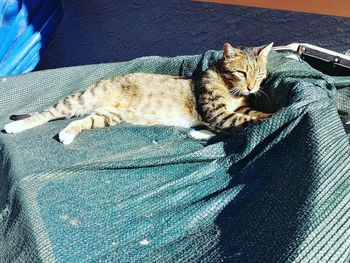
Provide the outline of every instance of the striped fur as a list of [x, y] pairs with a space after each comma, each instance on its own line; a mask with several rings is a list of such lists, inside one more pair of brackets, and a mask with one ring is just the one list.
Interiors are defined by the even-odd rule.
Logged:
[[17, 133], [37, 126], [56, 119], [87, 115], [83, 118], [72, 122], [59, 133], [59, 140], [65, 144], [70, 144], [81, 131], [109, 126], [114, 126], [121, 122], [144, 125], [171, 125], [183, 127], [192, 127], [202, 125], [217, 133], [225, 133], [235, 128], [266, 119], [271, 115], [250, 109], [247, 98], [249, 94], [258, 92], [261, 81], [266, 77], [266, 66], [267, 56], [273, 44], [271, 44], [263, 48], [234, 48], [227, 42], [224, 46], [224, 56], [222, 60], [212, 66], [203, 76], [200, 82], [196, 83], [192, 80], [179, 77], [157, 74], [137, 73], [100, 80], [84, 91], [69, 96], [61, 100], [56, 104], [43, 112], [27, 115], [11, 116], [15, 121], [8, 124], [4, 127], [6, 133]]
[[255, 123], [266, 119], [272, 114], [259, 112], [251, 109], [249, 106], [248, 97], [251, 93], [259, 92], [261, 82], [266, 78], [266, 73], [267, 56], [272, 46], [272, 44], [260, 49], [256, 48], [244, 48], [240, 49], [234, 48], [227, 42], [224, 46], [224, 58], [215, 65], [212, 66], [205, 74], [201, 80], [197, 98], [199, 107], [199, 111], [203, 121], [209, 129], [217, 133], [226, 133], [238, 127], [241, 127], [251, 123]]

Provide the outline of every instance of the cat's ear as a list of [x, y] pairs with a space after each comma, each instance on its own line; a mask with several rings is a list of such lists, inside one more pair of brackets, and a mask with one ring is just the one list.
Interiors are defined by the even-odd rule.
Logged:
[[225, 43], [223, 47], [223, 55], [225, 59], [235, 58], [234, 57], [236, 56], [237, 52], [238, 51], [229, 44], [230, 43]]
[[258, 55], [266, 59], [274, 43], [273, 42], [261, 48], [260, 49], [258, 52]]

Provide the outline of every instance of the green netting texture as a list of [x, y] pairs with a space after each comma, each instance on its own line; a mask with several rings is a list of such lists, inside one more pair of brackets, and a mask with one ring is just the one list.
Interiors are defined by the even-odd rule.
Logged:
[[[350, 262], [350, 158], [349, 137], [345, 132], [343, 122], [349, 121], [350, 77], [332, 77], [322, 74], [305, 63], [289, 59], [285, 55], [271, 52], [268, 65], [269, 75], [263, 86], [266, 96], [252, 97], [251, 102], [255, 108], [276, 113], [273, 117], [261, 123], [236, 132], [229, 137], [200, 141], [190, 138], [188, 129], [160, 126], [146, 127], [124, 124], [111, 128], [97, 129], [80, 134], [70, 146], [64, 146], [52, 138], [72, 120], [58, 120], [15, 135], [0, 133], [0, 262], [214, 262]], [[43, 110], [64, 96], [85, 88], [100, 78], [140, 71], [186, 76], [196, 78], [221, 56], [221, 52], [209, 51], [201, 55], [170, 58], [146, 57], [127, 62], [62, 68], [0, 79], [0, 128], [7, 124], [9, 115]]]

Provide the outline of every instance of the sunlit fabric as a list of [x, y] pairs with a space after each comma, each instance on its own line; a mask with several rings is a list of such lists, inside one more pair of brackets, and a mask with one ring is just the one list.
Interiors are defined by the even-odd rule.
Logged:
[[[345, 131], [338, 110], [345, 123], [350, 119], [350, 77], [330, 77], [312, 68], [303, 61], [298, 61], [270, 51], [268, 67], [268, 77], [263, 84], [265, 95], [252, 97], [252, 107], [268, 112], [276, 112], [270, 119], [235, 132], [229, 137], [218, 137], [208, 140], [194, 140], [189, 135], [190, 129], [160, 126], [140, 126], [124, 123], [117, 126], [83, 132], [68, 146], [58, 143], [53, 137], [72, 120], [68, 119], [57, 120], [17, 134], [0, 134], [0, 263], [24, 262], [28, 263], [45, 262], [203, 262], [207, 263], [228, 262], [248, 263], [265, 262], [327, 262], [348, 263], [350, 256], [350, 174], [349, 135]], [[146, 57], [126, 62], [90, 65], [34, 72], [0, 79], [3, 92], [0, 97], [0, 128], [9, 122], [9, 115], [41, 111], [67, 95], [83, 89], [102, 78], [139, 71], [198, 77], [215, 61], [223, 56], [220, 52], [209, 51], [202, 55], [170, 57]]]

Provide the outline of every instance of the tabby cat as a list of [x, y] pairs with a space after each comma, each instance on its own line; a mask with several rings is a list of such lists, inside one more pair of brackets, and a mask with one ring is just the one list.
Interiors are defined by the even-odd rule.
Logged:
[[[12, 119], [16, 120], [8, 124], [4, 128], [5, 133], [17, 133], [59, 118], [69, 118], [75, 116], [88, 115], [81, 119], [73, 121], [58, 134], [58, 140], [64, 144], [70, 144], [81, 131], [115, 125], [123, 121], [134, 124], [145, 125], [170, 125], [184, 127], [204, 126], [213, 133], [228, 133], [238, 127], [264, 120], [272, 114], [259, 112], [251, 109], [248, 103], [248, 96], [259, 91], [260, 84], [266, 76], [267, 57], [272, 47], [273, 43], [261, 48], [235, 48], [225, 42], [223, 49], [223, 58], [211, 66], [203, 75], [199, 81], [173, 76], [145, 73], [136, 73], [99, 80], [85, 91], [76, 93], [61, 100], [57, 104], [42, 112], [23, 115], [13, 115]], [[197, 133], [195, 132], [191, 134], [197, 138], [212, 134], [207, 132]]]

